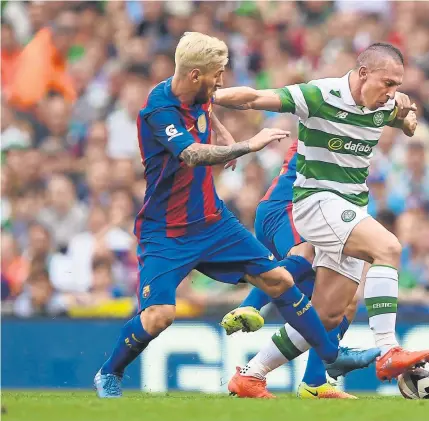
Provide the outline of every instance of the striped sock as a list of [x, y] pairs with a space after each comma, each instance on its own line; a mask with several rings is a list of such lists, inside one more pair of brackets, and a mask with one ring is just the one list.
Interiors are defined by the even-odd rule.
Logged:
[[374, 334], [376, 346], [380, 348], [383, 355], [398, 344], [395, 333], [398, 293], [398, 273], [396, 269], [392, 267], [379, 265], [373, 265], [367, 273], [364, 294], [365, 302], [369, 318], [369, 325]]
[[287, 362], [292, 360], [310, 348], [310, 346], [300, 334], [293, 328], [287, 324], [272, 336], [272, 340], [252, 359], [249, 362], [245, 367], [240, 370], [240, 375], [251, 376], [263, 379], [270, 372], [279, 367]]

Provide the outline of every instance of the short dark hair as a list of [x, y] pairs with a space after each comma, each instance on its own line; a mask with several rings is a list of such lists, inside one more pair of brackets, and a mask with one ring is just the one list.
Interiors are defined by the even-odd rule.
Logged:
[[377, 56], [383, 55], [391, 57], [396, 61], [404, 65], [404, 59], [403, 55], [399, 49], [389, 43], [378, 42], [373, 44], [368, 47], [361, 53], [359, 55], [357, 59], [357, 68], [364, 66], [368, 66], [368, 64], [376, 62], [375, 54]]
[[381, 210], [378, 214], [376, 218], [377, 221], [386, 228], [390, 230], [394, 230], [397, 219], [396, 215], [393, 212], [389, 210]]
[[110, 272], [111, 268], [111, 262], [108, 258], [102, 257], [95, 257], [92, 262], [92, 270], [94, 270], [94, 271], [101, 268], [108, 269]]
[[49, 271], [47, 270], [45, 266], [39, 265], [35, 265], [31, 270], [28, 276], [27, 282], [30, 284], [33, 284], [42, 280], [42, 282], [51, 284], [50, 279]]

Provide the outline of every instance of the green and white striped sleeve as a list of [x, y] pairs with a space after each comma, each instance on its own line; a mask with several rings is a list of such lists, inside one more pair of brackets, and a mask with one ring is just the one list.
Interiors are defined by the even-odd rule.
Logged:
[[305, 120], [310, 116], [315, 114], [315, 113], [324, 102], [323, 97], [319, 88], [311, 83], [307, 84], [300, 84], [290, 85], [283, 88], [277, 89], [274, 91], [279, 95], [281, 102], [281, 107], [280, 112], [285, 113], [292, 113]]

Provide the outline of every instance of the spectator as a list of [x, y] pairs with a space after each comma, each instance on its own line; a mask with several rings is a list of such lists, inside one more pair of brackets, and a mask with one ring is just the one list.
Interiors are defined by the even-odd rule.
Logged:
[[39, 194], [40, 190], [31, 185], [22, 190], [20, 190], [12, 200], [12, 213], [10, 221], [10, 229], [19, 246], [22, 250], [27, 250], [30, 242], [30, 233], [34, 224], [35, 214], [36, 216], [41, 205]]
[[13, 148], [27, 148], [31, 146], [32, 140], [30, 134], [20, 123], [17, 119], [15, 114], [11, 108], [3, 101], [2, 102], [1, 134], [1, 151], [6, 151]]
[[88, 205], [98, 205], [107, 206], [109, 202], [109, 191], [111, 183], [111, 177], [109, 163], [105, 158], [96, 162], [86, 168], [86, 178], [87, 190], [85, 193], [85, 200]]
[[14, 305], [14, 314], [19, 317], [50, 316], [54, 316], [65, 313], [67, 309], [65, 297], [55, 291], [50, 282], [48, 270], [41, 268], [35, 268], [30, 274], [23, 292], [17, 299]]
[[[122, 213], [119, 213], [119, 222], [113, 221], [110, 225], [107, 212], [101, 207], [95, 206], [89, 212], [87, 231], [81, 233], [76, 235], [71, 239], [67, 255], [68, 261], [62, 259], [58, 260], [58, 255], [54, 262], [58, 276], [55, 276], [54, 283], [58, 289], [69, 291], [86, 292], [90, 290], [93, 284], [92, 273], [92, 267], [93, 261], [97, 258], [109, 259], [119, 266], [116, 270], [120, 272], [119, 277], [119, 283], [125, 284], [128, 282], [134, 285], [134, 279], [129, 279], [126, 264], [126, 258], [133, 244], [131, 235], [118, 226], [123, 222]], [[72, 277], [66, 275], [61, 268], [62, 266], [69, 267], [73, 275]], [[128, 286], [123, 287], [128, 290]]]
[[427, 216], [415, 218], [410, 236], [409, 244], [404, 248], [402, 256], [402, 262], [399, 281], [400, 286], [402, 290], [402, 294], [401, 299], [409, 301], [416, 302], [429, 305], [429, 220]]
[[1, 81], [2, 89], [7, 89], [10, 85], [16, 70], [17, 60], [21, 52], [21, 47], [18, 42], [15, 35], [13, 27], [7, 22], [2, 21], [1, 26], [1, 59], [2, 63], [1, 70]]
[[42, 209], [38, 217], [39, 221], [43, 223], [53, 234], [53, 240], [55, 249], [65, 252], [67, 249], [68, 243], [72, 237], [84, 229], [87, 216], [87, 211], [86, 207], [77, 201], [74, 185], [71, 180], [66, 177], [61, 175], [57, 175], [50, 180], [47, 191], [48, 197], [48, 202], [46, 207]]
[[425, 142], [417, 138], [413, 138], [408, 143], [406, 148], [405, 167], [391, 177], [390, 194], [397, 202], [408, 203], [413, 200], [419, 203], [429, 202], [429, 169], [427, 166]]
[[46, 150], [51, 150], [55, 152], [61, 152], [67, 149], [66, 137], [67, 137], [69, 127], [70, 111], [71, 111], [70, 107], [62, 97], [58, 95], [54, 95], [48, 98], [47, 98], [42, 101], [38, 110], [38, 120], [41, 124], [37, 128], [35, 140], [36, 146], [40, 146]]
[[135, 170], [133, 161], [129, 159], [117, 159], [113, 161], [111, 179], [112, 189], [131, 189], [135, 181]]
[[5, 282], [8, 287], [8, 296], [14, 297], [14, 296], [18, 295], [21, 290], [25, 280], [28, 275], [28, 262], [21, 254], [17, 243], [10, 233], [2, 232], [1, 251], [1, 269], [2, 283]]
[[114, 284], [111, 263], [107, 260], [97, 259], [93, 261], [92, 270], [92, 277], [93, 281], [90, 293], [90, 305], [96, 305], [122, 295], [120, 291], [115, 288]]
[[148, 95], [148, 88], [146, 83], [141, 82], [127, 83], [123, 88], [120, 100], [121, 104], [121, 108], [113, 113], [107, 120], [108, 134], [109, 132], [107, 149], [109, 157], [116, 159], [121, 158], [134, 158], [139, 154], [136, 125], [136, 119], [139, 111], [143, 104], [143, 99]]
[[66, 60], [69, 49], [72, 45], [77, 26], [76, 15], [72, 10], [61, 10], [56, 19], [53, 27], [41, 29], [25, 48], [18, 60], [15, 73], [8, 92], [11, 104], [23, 111], [30, 110], [51, 90], [55, 90], [61, 93], [65, 99], [71, 102], [75, 100], [76, 94], [70, 78], [66, 72]]
[[39, 268], [40, 267], [49, 270], [49, 268], [52, 256], [52, 238], [50, 233], [45, 226], [36, 222], [30, 224], [28, 231], [28, 246], [24, 254], [30, 261], [30, 272], [35, 267]]

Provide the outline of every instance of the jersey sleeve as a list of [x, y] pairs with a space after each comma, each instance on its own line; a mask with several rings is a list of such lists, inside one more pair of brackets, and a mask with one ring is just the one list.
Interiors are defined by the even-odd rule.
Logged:
[[279, 95], [281, 102], [281, 107], [280, 112], [288, 113], [292, 113], [304, 120], [316, 113], [319, 108], [323, 103], [323, 97], [319, 88], [311, 83], [290, 85], [276, 90], [274, 91]]
[[158, 110], [150, 114], [147, 118], [147, 122], [153, 133], [154, 138], [176, 157], [178, 157], [182, 151], [195, 142], [193, 136], [188, 131], [178, 111], [171, 109], [164, 109]]
[[396, 105], [394, 108], [387, 117], [387, 121], [386, 125], [391, 127], [395, 127], [396, 122], [397, 124], [396, 117], [398, 112], [398, 108]]

